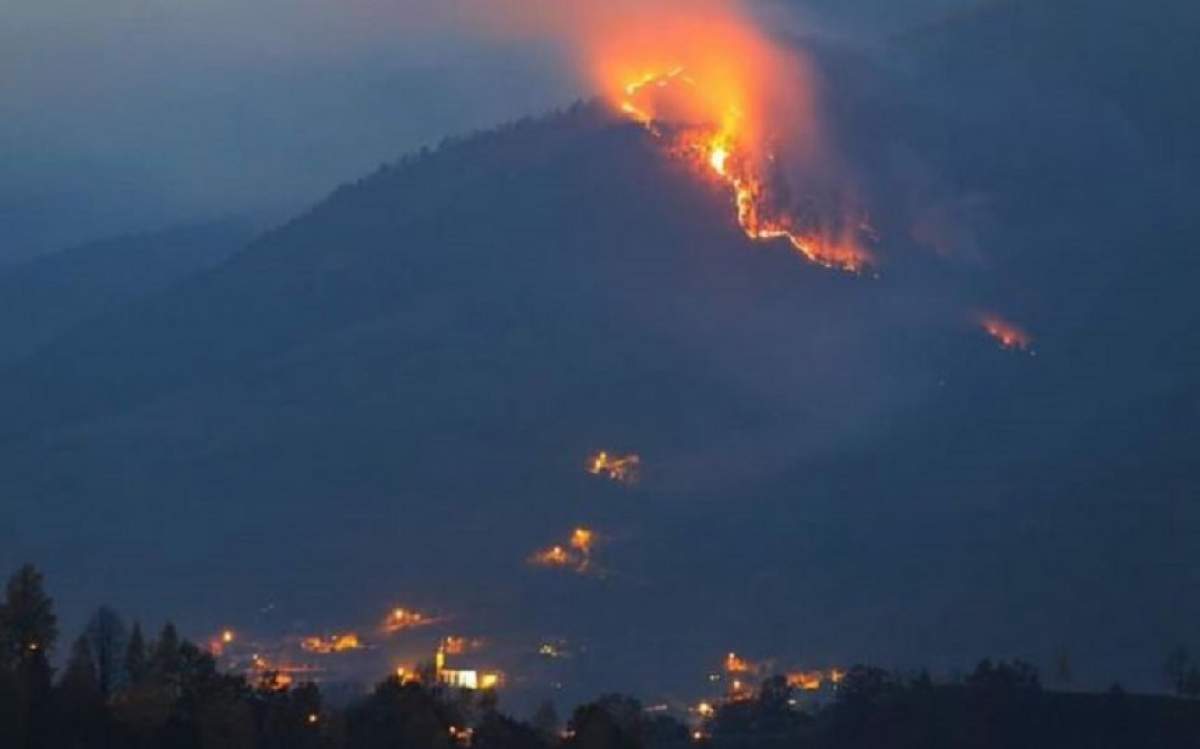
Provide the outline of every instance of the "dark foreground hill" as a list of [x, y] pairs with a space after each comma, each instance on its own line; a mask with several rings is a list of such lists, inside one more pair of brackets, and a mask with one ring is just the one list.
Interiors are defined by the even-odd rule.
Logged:
[[[17, 522], [0, 526], [0, 562], [39, 558], [72, 601], [97, 590], [131, 613], [151, 595], [201, 630], [248, 619], [264, 629], [335, 629], [374, 621], [392, 605], [413, 601], [449, 614], [463, 628], [522, 649], [555, 635], [588, 644], [574, 675], [590, 689], [670, 686], [738, 647], [818, 665], [866, 657], [947, 667], [989, 652], [1048, 661], [1068, 652], [1082, 680], [1155, 682], [1160, 659], [1200, 614], [1193, 591], [1197, 416], [1192, 186], [1179, 181], [1178, 162], [1142, 145], [1149, 136], [1100, 90], [1070, 101], [1014, 72], [975, 99], [959, 81], [931, 83], [919, 65], [876, 82], [885, 98], [844, 96], [842, 143], [870, 171], [931, 172], [949, 195], [972, 194], [982, 213], [970, 254], [939, 256], [913, 242], [902, 206], [883, 203], [880, 279], [850, 277], [807, 265], [782, 246], [748, 243], [732, 221], [728, 195], [664, 153], [645, 132], [592, 105], [453, 142], [377, 172], [260, 239], [220, 266], [77, 327], [0, 376], [0, 491]], [[525, 557], [582, 522], [601, 534], [596, 576], [528, 569]], [[588, 452], [600, 448], [640, 452], [645, 480], [631, 491], [593, 479], [581, 470]], [[973, 324], [973, 305], [1013, 316], [1035, 331], [1037, 356], [1000, 350]], [[899, 177], [868, 191], [884, 201], [902, 196]]]

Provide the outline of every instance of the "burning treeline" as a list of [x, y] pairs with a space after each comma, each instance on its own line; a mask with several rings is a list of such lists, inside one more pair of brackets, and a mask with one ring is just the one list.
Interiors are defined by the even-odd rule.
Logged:
[[574, 60], [588, 87], [598, 91], [615, 109], [644, 126], [676, 154], [688, 158], [729, 195], [732, 216], [750, 239], [785, 243], [814, 263], [858, 273], [872, 261], [863, 241], [870, 233], [850, 184], [819, 121], [810, 68], [800, 53], [770, 39], [738, 0], [530, 0], [521, 4], [489, 3], [473, 6], [492, 32], [545, 37], [558, 41]]
[[[600, 92], [616, 113], [642, 126], [669, 152], [690, 162], [695, 172], [728, 195], [731, 218], [749, 239], [788, 246], [812, 263], [857, 274], [878, 265], [869, 245], [878, 239], [849, 168], [840, 156], [832, 131], [823, 118], [814, 66], [797, 46], [773, 37], [745, 0], [524, 0], [520, 3], [482, 0], [448, 12], [458, 21], [501, 36], [552, 41], [571, 57], [586, 89]], [[1029, 335], [985, 323], [980, 326], [1006, 350], [1029, 351]]]
[[797, 51], [785, 49], [770, 41], [730, 3], [708, 3], [672, 18], [669, 23], [634, 25], [597, 43], [590, 67], [605, 95], [619, 110], [668, 145], [672, 152], [693, 162], [703, 173], [728, 190], [733, 214], [744, 233], [753, 240], [785, 242], [813, 263], [854, 272], [862, 271], [872, 260], [863, 242], [871, 234], [863, 211], [854, 204], [853, 191], [842, 177], [819, 121], [809, 67]]

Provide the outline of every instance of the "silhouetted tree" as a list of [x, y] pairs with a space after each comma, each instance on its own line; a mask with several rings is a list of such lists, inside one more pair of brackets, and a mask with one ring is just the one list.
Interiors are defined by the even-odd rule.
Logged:
[[0, 660], [15, 672], [19, 681], [31, 689], [47, 689], [50, 683], [51, 671], [48, 659], [54, 648], [58, 636], [57, 619], [53, 611], [53, 601], [43, 590], [43, 576], [31, 565], [26, 564], [8, 580], [4, 604], [0, 606], [0, 644], [3, 644], [4, 653]]
[[180, 652], [180, 639], [174, 625], [168, 621], [163, 627], [158, 638], [153, 645], [149, 666], [149, 676], [160, 684], [165, 685], [177, 685], [180, 674], [181, 665]]
[[56, 736], [58, 743], [75, 749], [106, 746], [109, 738], [107, 710], [89, 640], [86, 636], [80, 636], [73, 644], [71, 654], [56, 691]]
[[546, 749], [548, 745], [536, 729], [529, 725], [492, 711], [484, 716], [474, 731], [472, 744], [473, 749]]
[[135, 621], [129, 636], [123, 663], [125, 675], [130, 687], [138, 686], [146, 679], [148, 671], [148, 659], [144, 637], [139, 623]]
[[557, 710], [553, 702], [549, 700], [545, 700], [538, 705], [531, 718], [531, 724], [547, 744], [554, 744], [559, 740], [560, 722]]
[[642, 746], [636, 735], [631, 734], [604, 706], [597, 702], [581, 706], [575, 710], [568, 724], [568, 730], [570, 737], [563, 745], [569, 749], [638, 749]]
[[260, 727], [258, 745], [262, 749], [317, 749], [322, 743], [324, 718], [319, 691], [315, 684], [307, 683], [292, 689], [276, 689], [258, 690], [255, 701]]
[[94, 612], [88, 623], [85, 631], [95, 663], [98, 683], [102, 695], [107, 699], [122, 682], [124, 675], [124, 663], [127, 652], [127, 638], [125, 626], [119, 615], [111, 608], [103, 606]]
[[100, 687], [95, 663], [88, 638], [81, 635], [74, 643], [71, 650], [71, 654], [60, 681], [60, 687], [73, 695], [100, 695]]
[[4, 602], [0, 606], [0, 644], [3, 650], [0, 661], [0, 700], [10, 720], [0, 736], [5, 746], [36, 748], [48, 745], [53, 717], [50, 706], [52, 670], [49, 663], [49, 655], [53, 650], [58, 636], [57, 623], [52, 600], [43, 590], [43, 577], [33, 566], [27, 564], [18, 570], [7, 583]]
[[346, 713], [347, 749], [446, 749], [454, 744], [449, 729], [458, 725], [447, 713], [443, 704], [419, 684], [401, 684], [399, 679], [393, 677], [379, 684], [368, 698], [350, 707]]

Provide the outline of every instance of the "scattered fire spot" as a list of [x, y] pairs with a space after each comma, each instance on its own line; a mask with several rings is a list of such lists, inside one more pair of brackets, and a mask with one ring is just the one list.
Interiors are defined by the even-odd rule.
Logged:
[[746, 673], [751, 671], [753, 667], [749, 662], [739, 657], [733, 652], [729, 652], [726, 658], [724, 668], [727, 673]]
[[637, 483], [640, 473], [641, 457], [633, 453], [621, 456], [610, 454], [605, 451], [599, 451], [590, 457], [587, 466], [587, 470], [590, 474], [603, 477], [618, 483], [629, 486]]
[[352, 633], [330, 635], [326, 637], [314, 636], [307, 637], [301, 640], [301, 648], [307, 652], [319, 654], [328, 654], [346, 652], [361, 649], [363, 646], [357, 634]]
[[1032, 347], [1033, 337], [1015, 324], [1005, 320], [993, 314], [986, 314], [980, 317], [980, 323], [984, 330], [1004, 349], [1022, 351], [1033, 353]]
[[425, 626], [435, 623], [436, 619], [416, 610], [400, 607], [391, 610], [385, 620], [382, 627], [383, 631], [389, 634]]
[[820, 691], [827, 683], [835, 686], [841, 682], [845, 672], [836, 667], [825, 670], [810, 670], [788, 673], [786, 677], [788, 685], [794, 689], [805, 691]]
[[592, 550], [595, 543], [595, 532], [585, 527], [576, 527], [566, 544], [556, 544], [533, 553], [527, 560], [531, 565], [549, 567], [568, 568], [578, 573], [587, 573], [592, 568]]

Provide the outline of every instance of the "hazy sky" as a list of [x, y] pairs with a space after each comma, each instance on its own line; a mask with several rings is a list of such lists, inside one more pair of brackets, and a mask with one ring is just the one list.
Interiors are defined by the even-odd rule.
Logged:
[[[589, 93], [549, 44], [492, 38], [483, 30], [432, 17], [463, 8], [424, 0], [137, 0], [5, 0], [0, 39], [0, 222], [6, 228], [0, 263], [112, 233], [153, 229], [163, 224], [229, 213], [254, 213], [277, 219], [400, 154], [452, 135], [558, 106]], [[924, 0], [918, 3], [760, 0], [763, 8], [805, 6], [805, 26], [871, 36], [928, 18], [969, 0]]]

